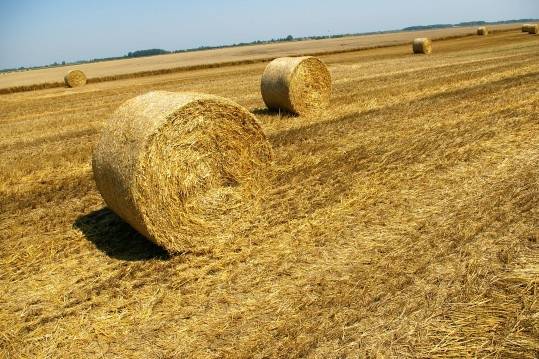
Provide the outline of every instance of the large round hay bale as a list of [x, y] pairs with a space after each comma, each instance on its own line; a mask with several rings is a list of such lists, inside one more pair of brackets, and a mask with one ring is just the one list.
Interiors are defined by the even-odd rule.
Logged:
[[65, 84], [69, 87], [77, 87], [85, 85], [87, 81], [87, 79], [84, 73], [80, 70], [71, 70], [65, 75], [64, 80]]
[[263, 99], [268, 108], [288, 111], [300, 115], [317, 113], [328, 107], [330, 101], [332, 84], [331, 83], [331, 76], [325, 64], [319, 59], [315, 57], [283, 57], [274, 60], [268, 64], [263, 74], [261, 81], [261, 91]]
[[488, 29], [485, 27], [479, 27], [477, 30], [477, 35], [484, 36], [488, 35]]
[[531, 24], [523, 24], [522, 27], [522, 32], [523, 32], [527, 33], [529, 30], [529, 26], [530, 28]]
[[535, 24], [532, 24], [528, 26], [527, 31], [530, 34], [538, 34], [539, 30], [539, 25]]
[[264, 182], [264, 167], [271, 161], [272, 153], [271, 147], [255, 117], [245, 109], [229, 100], [216, 96], [193, 93], [176, 93], [157, 91], [138, 96], [124, 103], [110, 118], [94, 151], [92, 165], [97, 187], [109, 208], [142, 234], [170, 252], [209, 250], [213, 242], [227, 237], [227, 230], [235, 225], [255, 203]]
[[430, 39], [428, 38], [416, 38], [413, 42], [413, 52], [417, 54], [431, 54], [432, 52], [432, 43]]

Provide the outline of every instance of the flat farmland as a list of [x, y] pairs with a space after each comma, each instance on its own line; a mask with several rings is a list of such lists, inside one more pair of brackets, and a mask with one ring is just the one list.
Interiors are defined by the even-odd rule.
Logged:
[[[0, 89], [21, 86], [28, 86], [36, 84], [62, 82], [65, 74], [70, 70], [77, 68], [84, 71], [88, 78], [98, 78], [142, 72], [157, 71], [166, 69], [217, 64], [231, 62], [253, 61], [284, 56], [293, 56], [323, 52], [344, 51], [381, 46], [388, 46], [410, 42], [416, 37], [431, 37], [435, 39], [472, 34], [476, 33], [476, 27], [460, 27], [444, 29], [423, 31], [389, 33], [373, 35], [357, 36], [334, 39], [301, 41], [228, 48], [131, 59], [126, 59], [79, 65], [0, 74]], [[495, 31], [514, 29], [520, 25], [510, 24], [488, 27]]]
[[[332, 73], [334, 88], [331, 106], [319, 116], [293, 117], [266, 111], [259, 90], [264, 62], [97, 83], [74, 89], [60, 88], [0, 95], [0, 358], [70, 357], [234, 358], [299, 357], [322, 358], [367, 357], [425, 358], [470, 357], [536, 358], [539, 354], [539, 61], [539, 37], [513, 30], [484, 37], [475, 36], [435, 41], [432, 56], [412, 55], [408, 45], [320, 56]], [[271, 185], [258, 215], [246, 212], [234, 241], [218, 244], [207, 252], [171, 256], [135, 232], [107, 208], [96, 189], [90, 164], [92, 151], [107, 118], [125, 100], [153, 90], [206, 92], [230, 98], [255, 113], [274, 150], [275, 159], [267, 174]]]

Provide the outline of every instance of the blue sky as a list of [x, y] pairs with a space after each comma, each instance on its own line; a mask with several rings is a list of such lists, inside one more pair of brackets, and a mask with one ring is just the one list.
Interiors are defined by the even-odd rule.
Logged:
[[398, 0], [359, 1], [347, 0], [316, 1], [300, 0], [234, 0], [224, 1], [210, 0], [188, 1], [155, 0], [151, 1], [78, 0], [0, 0], [0, 68], [41, 65], [56, 62], [125, 55], [129, 51], [151, 48], [163, 48], [169, 50], [196, 47], [203, 45], [219, 45], [283, 37], [289, 34], [299, 36], [365, 32], [403, 28], [407, 26], [479, 20], [489, 21], [522, 18], [539, 18], [539, 0], [454, 0], [450, 1]]

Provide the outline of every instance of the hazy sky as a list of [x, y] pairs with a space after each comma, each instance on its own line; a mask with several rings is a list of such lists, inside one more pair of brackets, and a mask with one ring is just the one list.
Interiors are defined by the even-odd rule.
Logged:
[[145, 1], [97, 0], [0, 0], [0, 68], [40, 65], [56, 62], [125, 55], [129, 51], [151, 48], [163, 48], [169, 50], [196, 47], [203, 45], [219, 45], [283, 37], [289, 34], [299, 36], [365, 32], [403, 28], [407, 26], [479, 20], [488, 21], [523, 18], [539, 18], [539, 0], [453, 0], [449, 1], [417, 0], [374, 0], [370, 1], [338, 0], [317, 1], [313, 0], [221, 0], [176, 1], [162, 0]]

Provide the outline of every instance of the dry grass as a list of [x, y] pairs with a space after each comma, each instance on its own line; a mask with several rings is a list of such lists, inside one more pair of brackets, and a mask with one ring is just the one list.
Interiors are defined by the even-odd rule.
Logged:
[[233, 240], [235, 234], [226, 231], [248, 208], [252, 210], [260, 199], [257, 194], [266, 189], [261, 184], [271, 159], [271, 148], [255, 117], [247, 110], [231, 101], [220, 97], [195, 93], [177, 93], [161, 91], [154, 91], [134, 98], [124, 103], [108, 121], [93, 156], [92, 168], [97, 186], [109, 208], [145, 236], [172, 253], [191, 251], [200, 253], [209, 251], [216, 242], [226, 243]]
[[[331, 105], [321, 116], [290, 118], [267, 112], [258, 92], [263, 63], [94, 84], [74, 89], [61, 88], [0, 96], [0, 291], [0, 351], [7, 358], [63, 357], [278, 357], [464, 357], [537, 358], [539, 351], [538, 281], [539, 275], [539, 177], [538, 116], [539, 44], [534, 36], [524, 36], [518, 31], [437, 42], [433, 56], [412, 56], [409, 45], [322, 57], [335, 79]], [[228, 243], [218, 243], [208, 252], [170, 256], [138, 234], [106, 209], [92, 178], [90, 158], [104, 121], [126, 100], [151, 90], [207, 92], [231, 98], [256, 113], [275, 151], [271, 186], [260, 209], [245, 215], [228, 229], [238, 234]]]
[[276, 59], [269, 63], [264, 72], [261, 79], [261, 92], [263, 100], [269, 109], [287, 111], [295, 114], [306, 115], [318, 113], [327, 108], [329, 104], [331, 95], [331, 76], [325, 64], [319, 59], [315, 57], [285, 57]]

